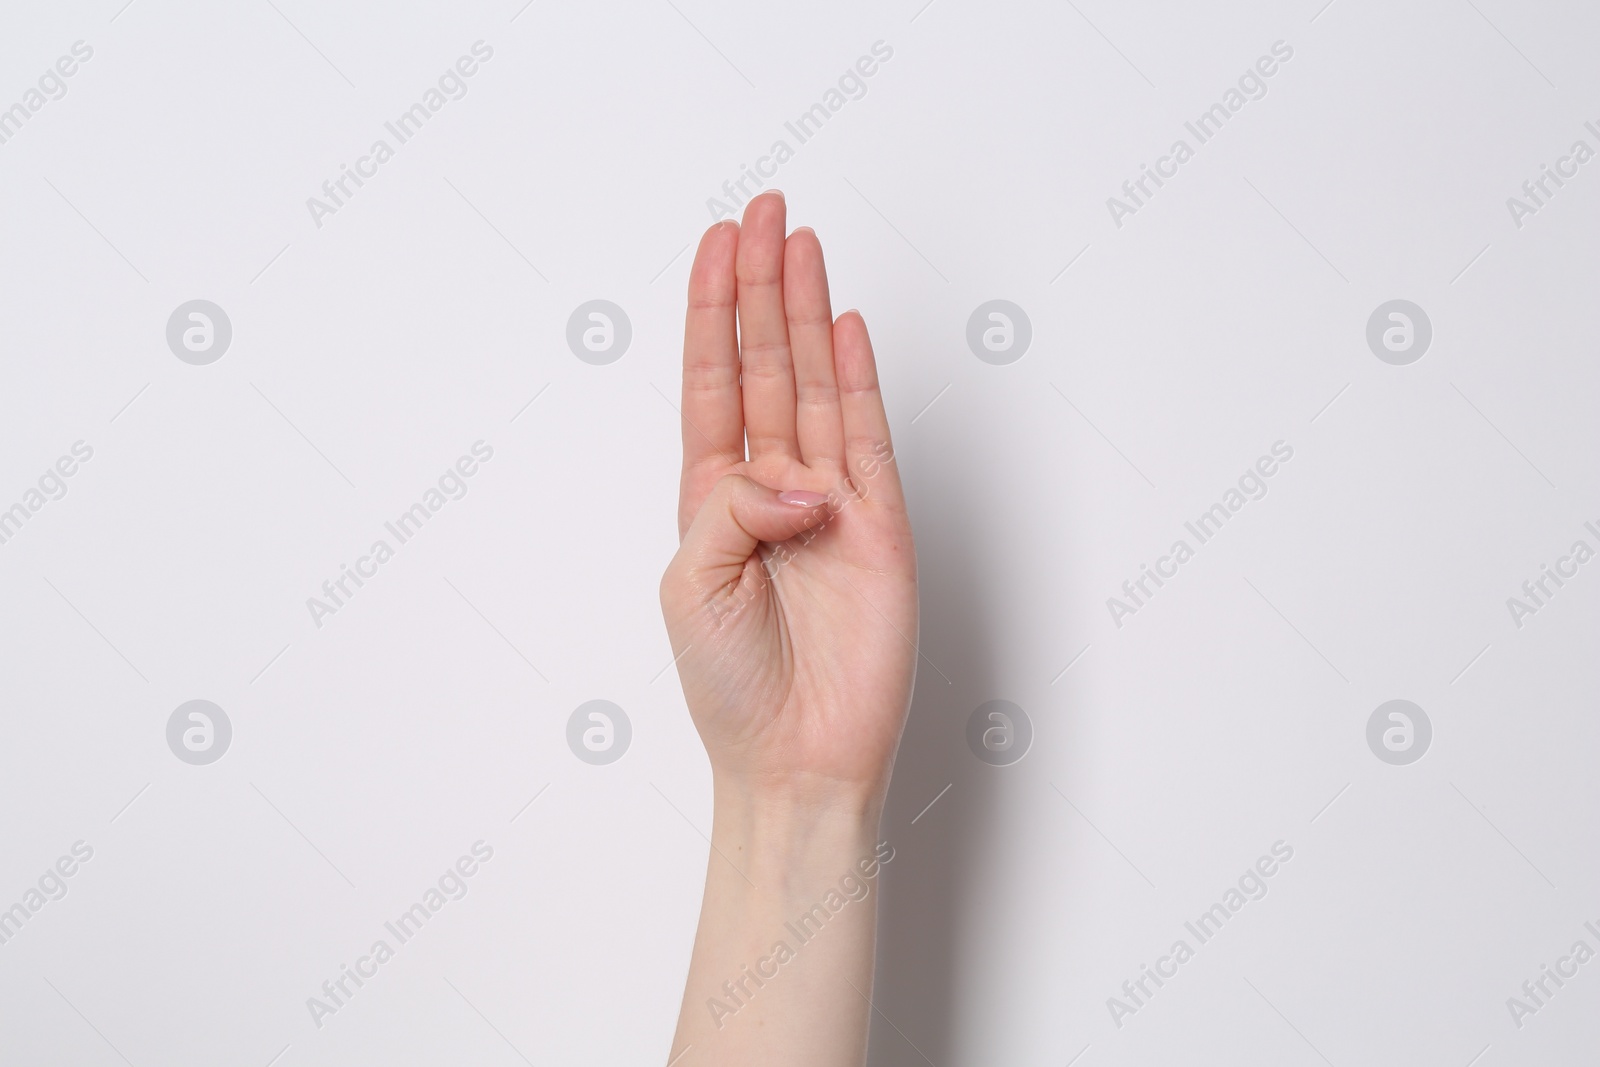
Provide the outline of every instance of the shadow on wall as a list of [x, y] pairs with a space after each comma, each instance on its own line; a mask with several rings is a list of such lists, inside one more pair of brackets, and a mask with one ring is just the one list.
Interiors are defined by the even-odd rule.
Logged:
[[[1002, 820], [1002, 791], [1041, 775], [1039, 751], [1014, 766], [991, 766], [975, 756], [968, 738], [969, 718], [985, 702], [1048, 691], [1049, 701], [1025, 707], [1034, 729], [1058, 735], [1067, 723], [1067, 685], [1054, 688], [1006, 677], [1002, 665], [1016, 659], [1001, 652], [1017, 614], [986, 562], [996, 560], [996, 526], [1032, 503], [1010, 499], [982, 500], [998, 490], [969, 439], [954, 435], [920, 447], [904, 467], [917, 541], [921, 587], [921, 657], [912, 712], [898, 756], [882, 834], [897, 850], [883, 882], [869, 1062], [874, 1067], [944, 1067], [962, 1060], [975, 1035], [959, 1033], [964, 1013], [971, 1019], [974, 986], [1003, 980], [1003, 976], [966, 974], [970, 946], [994, 926], [994, 909], [1004, 903], [982, 899], [983, 868], [997, 852], [993, 842]], [[1055, 588], [1068, 581], [1063, 568], [1038, 574], [1040, 583]], [[998, 993], [994, 1001], [1021, 1003]]]

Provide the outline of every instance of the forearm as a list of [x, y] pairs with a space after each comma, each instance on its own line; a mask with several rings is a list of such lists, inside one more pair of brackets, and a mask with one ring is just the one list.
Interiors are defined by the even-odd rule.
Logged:
[[704, 902], [672, 1055], [675, 1067], [748, 1067], [855, 1067], [865, 1061], [872, 981], [879, 869], [894, 853], [876, 838], [882, 805], [879, 797], [781, 797], [718, 781]]

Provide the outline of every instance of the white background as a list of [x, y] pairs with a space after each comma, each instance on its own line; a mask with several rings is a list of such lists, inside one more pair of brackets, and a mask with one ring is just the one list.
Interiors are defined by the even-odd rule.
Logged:
[[[1600, 962], [1591, 962], [1519, 1030], [1505, 1002], [1600, 920], [1596, 562], [1517, 628], [1505, 602], [1600, 520], [1595, 351], [1600, 162], [1588, 165], [1518, 229], [1505, 202], [1600, 120], [1599, 14], [1585, 5], [1484, 0], [1179, 3], [766, 5], [684, 0], [604, 4], [111, 1], [10, 7], [0, 16], [0, 107], [10, 106], [79, 39], [94, 55], [1, 149], [0, 509], [81, 439], [95, 455], [0, 551], [0, 909], [12, 905], [79, 839], [95, 854], [0, 952], [0, 1062], [15, 1064], [665, 1063], [693, 933], [709, 830], [709, 770], [684, 710], [655, 596], [674, 543], [679, 339], [689, 252], [719, 191], [881, 39], [894, 55], [779, 173], [794, 225], [814, 225], [828, 253], [836, 309], [862, 308], [878, 350], [922, 562], [923, 662], [883, 832], [898, 853], [885, 872], [874, 1064], [1574, 1064], [1592, 1061], [1600, 1034]], [[455, 900], [320, 1029], [305, 1004], [478, 839], [495, 853]], [[1295, 456], [1137, 615], [1115, 626], [1105, 602], [1280, 439]], [[1280, 839], [1295, 858], [1137, 1014], [1115, 1023], [1106, 1002]], [[495, 458], [336, 614], [316, 627], [305, 604], [480, 439]], [[1105, 204], [1279, 40], [1294, 56], [1139, 212], [1116, 227]], [[305, 205], [479, 39], [494, 57], [320, 229]], [[988, 767], [965, 747], [967, 715], [996, 697], [1025, 708], [1036, 738], [1021, 763]], [[633, 745], [614, 765], [586, 766], [565, 745], [567, 715], [595, 697], [627, 710]], [[235, 735], [220, 762], [190, 767], [166, 747], [168, 715], [196, 697], [225, 708]], [[1394, 697], [1425, 708], [1435, 737], [1419, 763], [1387, 766], [1366, 745], [1368, 715]], [[1396, 297], [1424, 307], [1435, 337], [1420, 362], [1388, 366], [1366, 346], [1367, 316]], [[596, 297], [622, 305], [635, 333], [621, 360], [592, 367], [567, 350], [567, 316]], [[967, 316], [994, 297], [1026, 309], [1034, 341], [1019, 362], [993, 367], [967, 349]], [[226, 309], [234, 341], [211, 366], [180, 363], [164, 339], [168, 315], [196, 297]]]

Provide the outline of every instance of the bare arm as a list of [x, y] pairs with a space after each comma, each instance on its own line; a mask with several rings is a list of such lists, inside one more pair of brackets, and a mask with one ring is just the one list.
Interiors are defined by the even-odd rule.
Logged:
[[808, 229], [786, 236], [783, 198], [766, 193], [749, 203], [742, 228], [726, 221], [706, 232], [692, 269], [684, 355], [684, 461], [679, 514], [682, 543], [662, 582], [663, 606], [688, 704], [713, 766], [715, 810], [706, 892], [672, 1057], [676, 1066], [847, 1067], [865, 1062], [875, 937], [877, 879], [893, 848], [877, 836], [883, 802], [914, 679], [917, 612], [914, 550], [867, 331], [858, 313], [832, 317], [820, 244]]

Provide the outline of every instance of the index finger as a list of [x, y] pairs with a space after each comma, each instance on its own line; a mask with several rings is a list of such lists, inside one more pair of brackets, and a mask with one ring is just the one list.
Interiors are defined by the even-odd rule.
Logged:
[[683, 468], [680, 497], [680, 533], [718, 479], [744, 459], [744, 423], [740, 383], [740, 365], [736, 329], [736, 298], [735, 261], [740, 227], [732, 220], [724, 220], [710, 227], [702, 237], [691, 269], [686, 317], [682, 378], [682, 408]]

